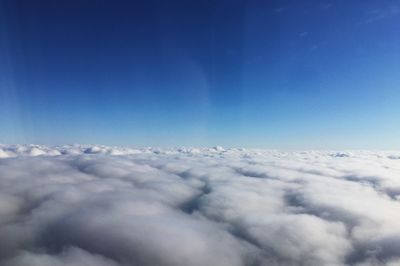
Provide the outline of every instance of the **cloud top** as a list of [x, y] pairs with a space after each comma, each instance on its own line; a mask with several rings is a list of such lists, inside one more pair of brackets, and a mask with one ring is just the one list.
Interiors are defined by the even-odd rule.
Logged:
[[344, 151], [303, 151], [294, 152], [214, 148], [140, 149], [86, 145], [47, 147], [35, 145], [0, 145], [0, 266], [84, 265], [125, 266], [131, 265], [192, 266], [213, 265], [400, 265], [400, 152]]

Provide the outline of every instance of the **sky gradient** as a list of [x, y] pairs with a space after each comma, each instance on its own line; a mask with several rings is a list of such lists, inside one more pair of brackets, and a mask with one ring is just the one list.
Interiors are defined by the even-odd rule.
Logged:
[[73, 143], [97, 143], [111, 145], [144, 146], [212, 146], [297, 149], [400, 149], [400, 1], [247, 1], [231, 0], [179, 1], [93, 1], [0, 0], [0, 143], [34, 143], [51, 145]]

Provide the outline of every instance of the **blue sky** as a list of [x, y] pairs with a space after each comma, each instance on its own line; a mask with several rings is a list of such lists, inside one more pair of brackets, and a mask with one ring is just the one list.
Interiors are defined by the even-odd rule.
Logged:
[[303, 149], [370, 149], [400, 149], [400, 1], [244, 1], [234, 0], [180, 1], [93, 1], [85, 0], [61, 1], [0, 0], [0, 143], [36, 143], [52, 145], [70, 143], [96, 143], [112, 145], [145, 146], [213, 146]]

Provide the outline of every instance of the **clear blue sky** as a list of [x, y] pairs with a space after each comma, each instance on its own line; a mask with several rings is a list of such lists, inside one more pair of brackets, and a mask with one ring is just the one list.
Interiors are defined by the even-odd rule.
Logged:
[[289, 148], [293, 149], [314, 148], [338, 149], [349, 148], [400, 149], [400, 1], [369, 0], [349, 1], [269, 1], [207, 0], [189, 1], [55, 0], [0, 0], [0, 143], [38, 143], [42, 144], [89, 143], [136, 146], [203, 146], [220, 145], [233, 147]]

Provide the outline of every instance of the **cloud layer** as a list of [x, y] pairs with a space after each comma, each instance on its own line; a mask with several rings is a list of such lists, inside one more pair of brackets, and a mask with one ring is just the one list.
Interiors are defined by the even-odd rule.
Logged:
[[103, 266], [144, 266], [263, 265], [400, 265], [400, 153], [363, 151], [345, 152], [291, 152], [216, 148], [200, 149], [189, 148], [175, 149], [134, 149], [97, 146], [67, 146], [51, 148], [33, 145], [8, 146], [2, 145], [0, 151], [0, 266], [64, 266], [68, 265]]

